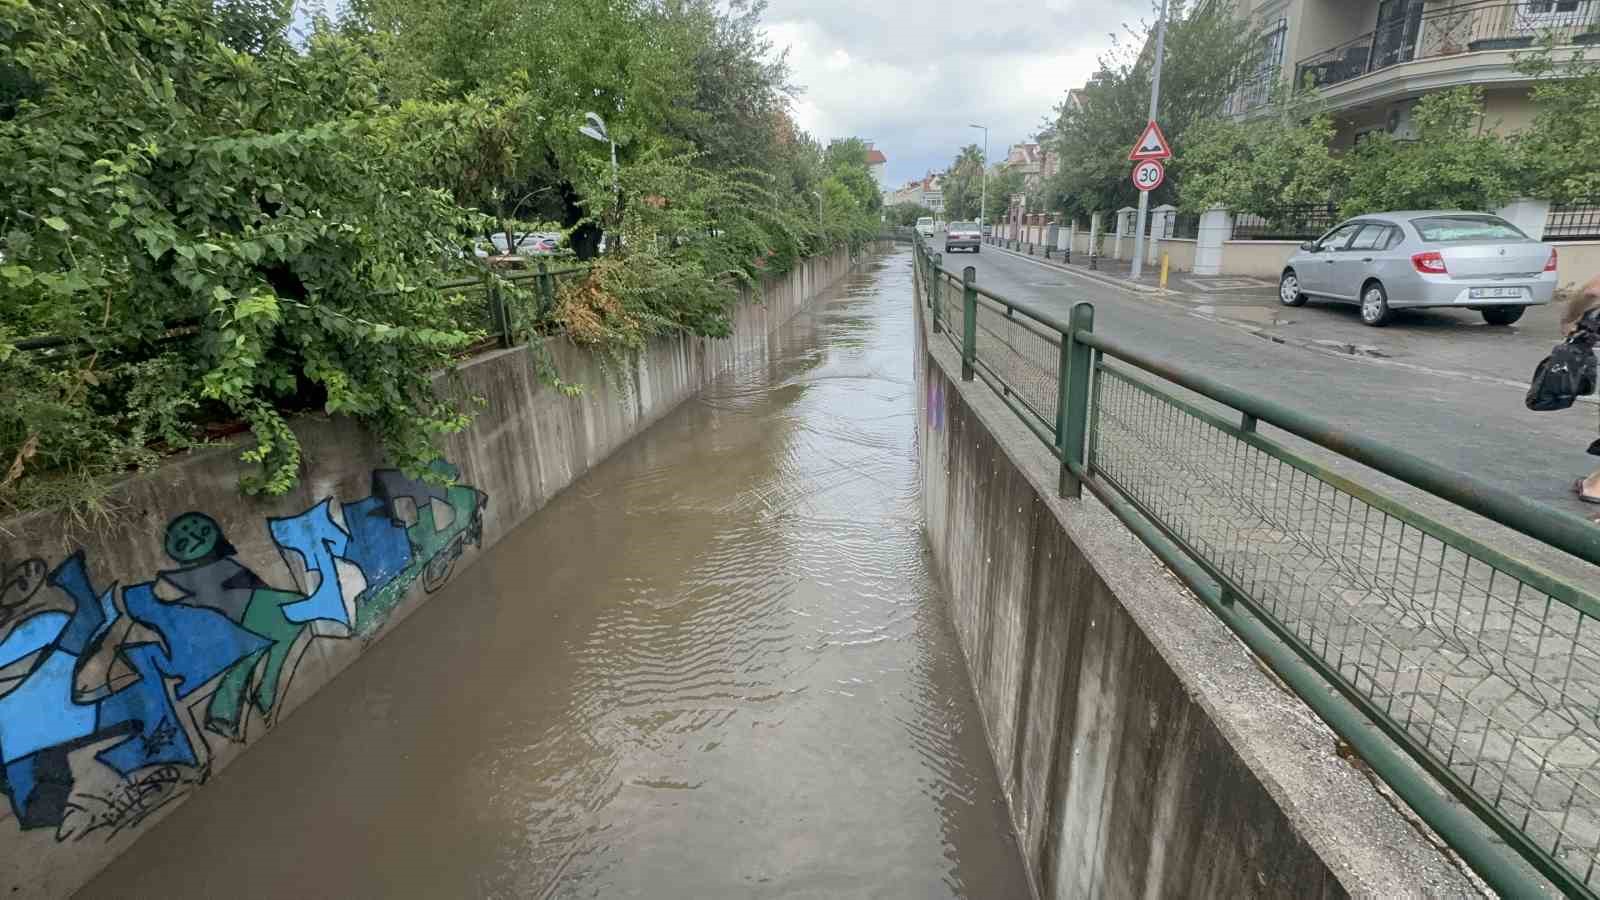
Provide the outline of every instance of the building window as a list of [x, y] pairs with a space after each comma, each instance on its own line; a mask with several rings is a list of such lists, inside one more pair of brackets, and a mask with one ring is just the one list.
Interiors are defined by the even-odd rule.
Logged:
[[1237, 102], [1231, 105], [1238, 111], [1247, 111], [1265, 105], [1270, 96], [1272, 87], [1277, 81], [1282, 68], [1287, 32], [1287, 20], [1281, 17], [1259, 38], [1254, 67], [1246, 76], [1237, 96]]
[[1261, 41], [1260, 58], [1258, 62], [1258, 77], [1274, 79], [1282, 67], [1287, 31], [1287, 19], [1279, 17], [1274, 27], [1262, 36]]

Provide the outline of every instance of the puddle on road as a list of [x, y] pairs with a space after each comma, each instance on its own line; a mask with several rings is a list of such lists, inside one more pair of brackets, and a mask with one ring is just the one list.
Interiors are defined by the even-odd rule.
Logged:
[[1193, 307], [1192, 312], [1199, 316], [1252, 324], [1277, 326], [1294, 324], [1296, 320], [1283, 315], [1281, 310], [1268, 307], [1227, 305], [1223, 310], [1214, 304], [1201, 304]]
[[503, 541], [99, 878], [84, 896], [244, 897], [249, 896], [1025, 897], [1029, 895], [962, 662], [921, 532], [915, 450], [909, 254], [880, 259], [783, 330], [770, 360], [722, 380], [642, 434]]

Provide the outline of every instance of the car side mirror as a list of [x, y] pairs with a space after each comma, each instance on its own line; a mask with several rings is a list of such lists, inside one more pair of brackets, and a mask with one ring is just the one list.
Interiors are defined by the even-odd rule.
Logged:
[[1316, 241], [1306, 241], [1300, 244], [1300, 248], [1301, 250], [1314, 253], [1319, 252], [1320, 247]]

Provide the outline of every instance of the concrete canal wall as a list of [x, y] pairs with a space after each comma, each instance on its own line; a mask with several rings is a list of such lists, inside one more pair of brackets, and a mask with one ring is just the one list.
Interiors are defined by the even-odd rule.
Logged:
[[1476, 896], [1480, 893], [1456, 863], [1440, 852], [1416, 823], [1340, 753], [1334, 734], [1273, 678], [1105, 509], [1092, 500], [1063, 502], [1055, 496], [1056, 465], [1041, 443], [981, 381], [961, 382], [959, 355], [922, 315], [917, 368], [921, 494], [928, 537], [974, 686], [994, 761], [1036, 893], [1044, 898], [1164, 898]]
[[[108, 500], [112, 518], [84, 523], [47, 511], [0, 524], [0, 896], [68, 895], [339, 672], [459, 571], [590, 468], [730, 366], [760, 361], [772, 332], [849, 271], [852, 261], [842, 252], [808, 261], [737, 308], [731, 338], [659, 338], [623, 373], [561, 338], [547, 341], [550, 356], [562, 380], [584, 386], [580, 396], [569, 397], [541, 381], [534, 355], [526, 347], [487, 353], [464, 364], [458, 389], [487, 401], [469, 430], [448, 439], [446, 457], [459, 481], [444, 489], [387, 468], [378, 444], [352, 421], [306, 418], [295, 424], [306, 454], [300, 485], [288, 496], [260, 500], [240, 497], [238, 445], [192, 453], [120, 485]], [[253, 833], [250, 809], [215, 827], [236, 830], [239, 841], [271, 841], [272, 835]], [[139, 894], [159, 893], [159, 885], [140, 885]], [[405, 703], [405, 686], [396, 685], [394, 700]]]

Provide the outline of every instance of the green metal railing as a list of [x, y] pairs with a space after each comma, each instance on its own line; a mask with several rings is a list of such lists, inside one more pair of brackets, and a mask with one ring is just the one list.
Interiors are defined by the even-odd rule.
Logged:
[[[468, 348], [467, 354], [482, 349], [486, 344], [508, 348], [532, 324], [542, 321], [555, 307], [560, 280], [586, 275], [590, 267], [588, 263], [551, 265], [541, 260], [528, 269], [492, 271], [485, 267], [479, 277], [450, 280], [435, 285], [454, 303], [447, 303], [444, 313], [448, 321], [439, 325], [484, 334], [484, 340]], [[20, 340], [15, 344], [18, 350], [68, 358], [89, 352], [88, 348], [70, 338], [54, 336], [39, 336]], [[193, 339], [201, 331], [199, 318], [166, 324], [166, 334], [152, 346], [159, 348]], [[151, 353], [151, 345], [142, 342], [127, 348], [109, 348], [125, 358]]]
[[[455, 280], [437, 285], [445, 294], [469, 297], [484, 296], [483, 305], [471, 311], [482, 316], [481, 321], [468, 321], [476, 330], [481, 330], [499, 347], [511, 347], [526, 324], [522, 317], [531, 316], [533, 322], [542, 321], [555, 307], [558, 287], [561, 280], [586, 275], [590, 268], [588, 264], [551, 266], [541, 259], [532, 269], [492, 272], [485, 270], [481, 277]], [[515, 296], [517, 288], [532, 294], [532, 303], [511, 301], [506, 286], [512, 287], [511, 296]]]
[[1590, 562], [1600, 565], [1600, 529], [1585, 519], [1539, 504], [1162, 360], [1120, 339], [1093, 331], [1093, 306], [1079, 302], [1066, 320], [1031, 304], [1009, 300], [979, 286], [971, 266], [957, 279], [921, 240], [914, 243], [920, 303], [961, 358], [962, 378], [987, 384], [1060, 461], [1060, 494], [1076, 498], [1085, 486], [1122, 520], [1498, 892], [1516, 897], [1540, 891], [1539, 875], [1569, 896], [1594, 897], [1600, 850], [1600, 598], [1328, 468], [1260, 430], [1264, 423]]

